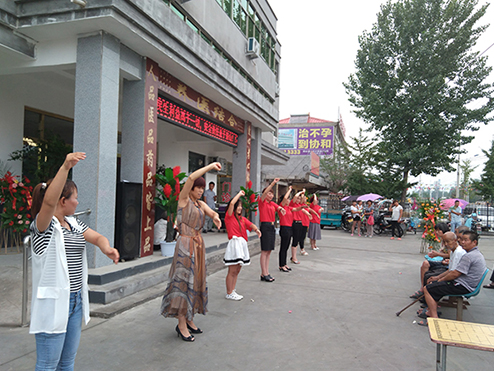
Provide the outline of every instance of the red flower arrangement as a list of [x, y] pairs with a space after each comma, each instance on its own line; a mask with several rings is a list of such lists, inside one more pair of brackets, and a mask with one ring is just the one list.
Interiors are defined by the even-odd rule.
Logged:
[[167, 217], [167, 229], [166, 242], [173, 242], [173, 227], [176, 217], [178, 206], [178, 198], [183, 184], [182, 181], [186, 175], [183, 171], [182, 173], [180, 166], [176, 166], [173, 168], [167, 168], [156, 174], [157, 190], [158, 195], [155, 199], [156, 204], [164, 210], [165, 210]]
[[421, 223], [424, 227], [424, 232], [422, 238], [427, 245], [430, 250], [439, 250], [440, 245], [440, 241], [438, 237], [435, 232], [435, 227], [439, 219], [443, 218], [443, 213], [441, 209], [440, 211], [439, 205], [431, 201], [425, 201], [427, 202], [422, 202], [420, 208], [418, 209], [419, 217]]
[[32, 201], [31, 195], [32, 189], [29, 179], [24, 177], [23, 181], [19, 181], [20, 176], [14, 176], [8, 171], [0, 180], [0, 202], [2, 205], [1, 214], [1, 223], [0, 227], [3, 231], [2, 235], [3, 239], [2, 244], [6, 246], [9, 234], [13, 240], [11, 242], [18, 246], [21, 242], [22, 235], [28, 233], [31, 216], [29, 212], [31, 207]]
[[254, 192], [252, 189], [252, 181], [247, 182], [247, 188], [241, 186], [240, 188], [245, 192], [245, 196], [241, 197], [242, 206], [246, 213], [247, 218], [249, 218], [251, 212], [257, 212], [258, 204], [257, 200], [258, 196], [258, 193]]

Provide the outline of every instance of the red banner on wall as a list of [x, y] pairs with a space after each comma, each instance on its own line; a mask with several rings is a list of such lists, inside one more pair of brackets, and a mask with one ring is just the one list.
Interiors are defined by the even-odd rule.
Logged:
[[158, 97], [157, 112], [158, 117], [162, 118], [175, 124], [209, 137], [213, 138], [229, 145], [236, 147], [238, 144], [238, 134], [191, 112], [190, 111], [179, 106], [172, 102], [161, 97]]
[[210, 99], [205, 97], [162, 69], [159, 69], [159, 89], [179, 101], [197, 110], [206, 115], [219, 121], [239, 134], [244, 134], [244, 121], [239, 118]]
[[247, 137], [246, 144], [247, 142], [246, 149], [246, 186], [247, 188], [247, 184], [250, 180], [251, 160], [251, 143], [252, 125], [249, 121], [246, 124], [246, 133]]
[[156, 74], [159, 70], [158, 64], [147, 58], [146, 63], [145, 94], [144, 144], [143, 189], [143, 193], [141, 228], [141, 244], [140, 255], [141, 257], [153, 254], [154, 225], [155, 215], [154, 201], [155, 195], [155, 183], [154, 176], [156, 172], [157, 140], [157, 112], [158, 90], [158, 78]]

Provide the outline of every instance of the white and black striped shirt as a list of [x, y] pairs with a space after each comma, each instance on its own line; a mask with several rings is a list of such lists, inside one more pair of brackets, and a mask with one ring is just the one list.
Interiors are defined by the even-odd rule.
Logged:
[[[88, 226], [77, 219], [81, 232], [76, 231], [72, 225], [70, 230], [69, 230], [62, 226], [62, 230], [64, 239], [70, 282], [70, 292], [76, 292], [82, 289], [82, 260], [86, 242], [82, 233], [88, 229]], [[39, 232], [36, 226], [36, 219], [30, 226], [32, 238], [33, 251], [38, 255], [43, 253], [47, 248], [54, 231], [54, 222], [52, 220], [48, 228], [43, 232]], [[66, 223], [70, 224], [66, 219]]]

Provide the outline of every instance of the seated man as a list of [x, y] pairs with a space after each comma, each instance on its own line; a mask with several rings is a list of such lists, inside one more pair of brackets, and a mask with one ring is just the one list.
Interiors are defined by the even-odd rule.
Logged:
[[[433, 275], [437, 275], [448, 270], [449, 258], [449, 252], [445, 245], [444, 246], [443, 237], [444, 233], [448, 232], [450, 227], [445, 223], [439, 223], [434, 227], [435, 233], [441, 242], [441, 247], [440, 251], [430, 251], [427, 255], [420, 268], [420, 277], [421, 287], [425, 286], [428, 278]], [[424, 294], [423, 293], [422, 290], [417, 290], [414, 294], [410, 295], [410, 298], [417, 299]], [[444, 258], [442, 259], [433, 259], [437, 257]]]
[[[462, 238], [463, 248], [466, 252], [463, 256], [454, 270], [450, 270], [442, 277], [424, 287], [424, 291], [425, 299], [429, 309], [428, 313], [430, 317], [437, 318], [437, 303], [443, 296], [452, 295], [458, 295], [467, 294], [475, 290], [481, 279], [486, 267], [485, 259], [477, 247], [478, 241], [478, 236], [475, 232], [469, 231], [465, 231]], [[427, 321], [421, 321], [417, 324], [427, 326]]]

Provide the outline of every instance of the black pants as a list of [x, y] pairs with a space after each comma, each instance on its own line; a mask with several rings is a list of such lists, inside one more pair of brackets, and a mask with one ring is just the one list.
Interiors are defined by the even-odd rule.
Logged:
[[[401, 228], [398, 222], [399, 221], [392, 221], [394, 220], [390, 221], [391, 225], [391, 229], [392, 237], [396, 236], [395, 235], [395, 227], [397, 231], [397, 229], [397, 228]], [[398, 232], [397, 232], [397, 236], [398, 236]]]
[[304, 243], [307, 233], [308, 227], [303, 226], [301, 223], [296, 223], [294, 220], [293, 227], [293, 237], [292, 246], [295, 247], [299, 245], [301, 250], [304, 250]]
[[292, 237], [293, 233], [292, 231], [292, 227], [284, 226], [280, 226], [280, 232], [281, 241], [279, 255], [279, 267], [284, 267], [287, 263], [287, 251], [290, 245], [290, 241]]

